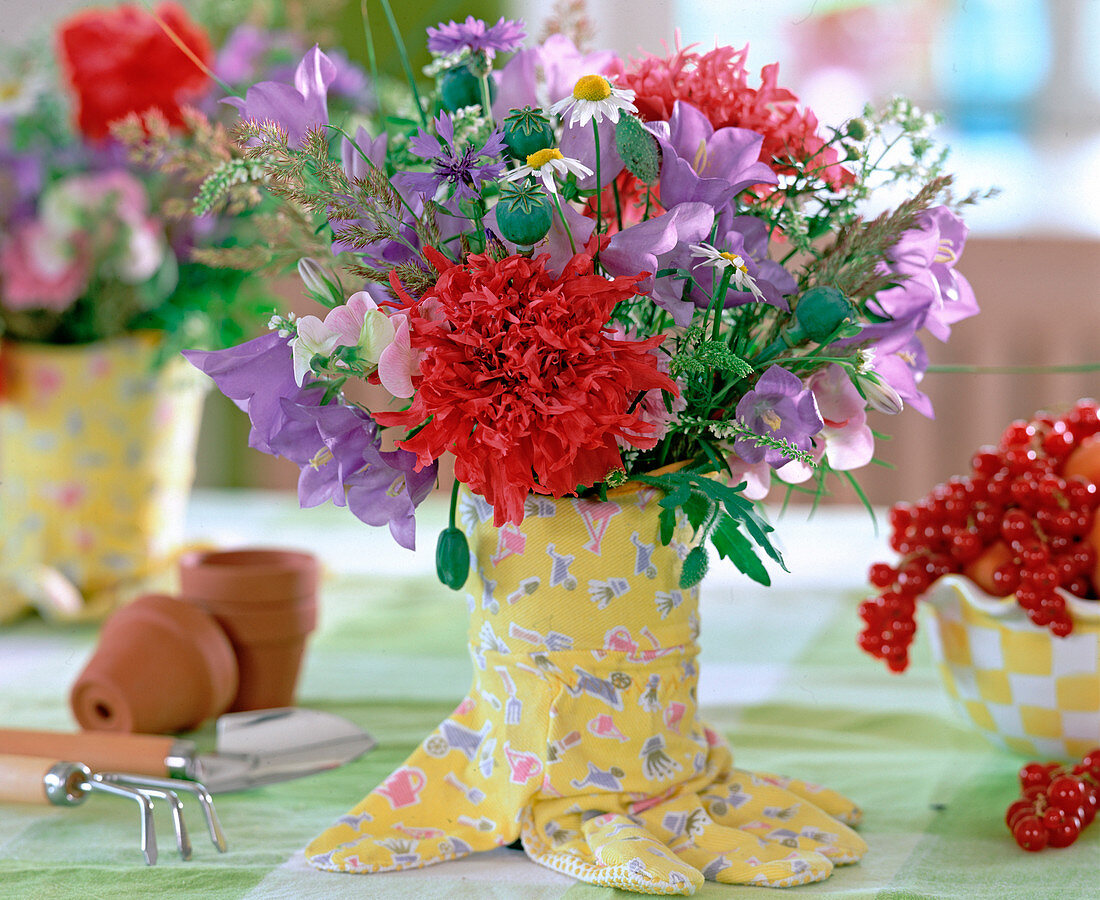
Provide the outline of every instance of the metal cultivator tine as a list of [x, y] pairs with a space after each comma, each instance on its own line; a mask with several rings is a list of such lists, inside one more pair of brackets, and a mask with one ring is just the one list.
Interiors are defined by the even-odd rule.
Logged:
[[[185, 859], [190, 857], [190, 847], [182, 816], [182, 805], [177, 794], [184, 792], [193, 796], [201, 807], [211, 841], [218, 850], [223, 853], [227, 851], [227, 843], [215, 811], [212, 798], [205, 786], [198, 782], [123, 773], [103, 773], [93, 776], [97, 780], [135, 788], [156, 796], [167, 797], [173, 804], [173, 817], [176, 824], [177, 836], [181, 854]], [[184, 844], [188, 849], [184, 854]]]

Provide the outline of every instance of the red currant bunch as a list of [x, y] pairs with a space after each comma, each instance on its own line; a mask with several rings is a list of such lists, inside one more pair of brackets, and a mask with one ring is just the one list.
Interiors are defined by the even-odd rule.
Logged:
[[1007, 808], [1005, 822], [1017, 844], [1026, 851], [1037, 852], [1047, 847], [1068, 847], [1094, 819], [1100, 806], [1100, 746], [1086, 754], [1079, 763], [1066, 767], [1057, 763], [1028, 763], [1019, 771], [1021, 797]]
[[901, 672], [908, 667], [908, 651], [916, 631], [915, 612], [918, 599], [942, 574], [962, 573], [987, 592], [999, 596], [1014, 595], [1033, 623], [1063, 638], [1074, 626], [1066, 607], [1066, 593], [1094, 599], [1100, 525], [1093, 529], [1100, 497], [1100, 403], [1084, 398], [1061, 416], [1039, 411], [1030, 421], [1018, 420], [1008, 425], [997, 445], [982, 446], [971, 458], [969, 474], [940, 483], [920, 502], [896, 504], [890, 511], [890, 547], [901, 556], [895, 565], [879, 562], [869, 568], [869, 581], [878, 593], [860, 604], [859, 613], [864, 625], [858, 641], [862, 649], [885, 662], [892, 671]]

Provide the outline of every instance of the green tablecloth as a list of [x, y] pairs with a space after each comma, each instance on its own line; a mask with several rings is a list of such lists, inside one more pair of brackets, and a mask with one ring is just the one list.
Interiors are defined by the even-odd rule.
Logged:
[[[192, 503], [190, 532], [224, 546], [263, 543], [314, 549], [327, 565], [320, 626], [312, 641], [298, 692], [300, 704], [346, 715], [378, 738], [378, 749], [341, 769], [215, 800], [231, 848], [222, 856], [203, 838], [197, 810], [188, 808], [195, 853], [186, 863], [173, 852], [170, 821], [157, 819], [162, 854], [155, 868], [141, 862], [135, 808], [126, 801], [97, 796], [75, 809], [0, 805], [0, 898], [294, 898], [590, 898], [637, 896], [584, 885], [530, 863], [520, 851], [504, 849], [413, 872], [360, 876], [315, 873], [302, 860], [302, 846], [385, 777], [466, 693], [469, 681], [463, 599], [434, 582], [431, 549], [443, 511], [434, 507], [421, 519], [421, 551], [409, 555], [336, 508], [301, 511], [283, 496], [202, 494]], [[838, 868], [827, 882], [784, 891], [787, 895], [845, 898], [1090, 898], [1100, 895], [1100, 826], [1091, 827], [1073, 847], [1028, 855], [1015, 848], [1001, 818], [1014, 796], [1019, 759], [989, 745], [951, 708], [920, 637], [911, 671], [898, 678], [858, 651], [856, 611], [868, 562], [888, 556], [867, 515], [860, 511], [832, 510], [808, 520], [792, 511], [777, 522], [792, 573], [777, 575], [772, 589], [762, 589], [718, 566], [704, 587], [700, 698], [707, 721], [730, 737], [738, 765], [816, 780], [855, 797], [865, 808], [864, 836], [872, 849], [860, 865]], [[29, 619], [0, 630], [0, 724], [13, 727], [74, 728], [67, 706], [67, 689], [94, 648], [95, 628], [51, 625]], [[707, 884], [697, 898], [760, 898], [780, 890]]]

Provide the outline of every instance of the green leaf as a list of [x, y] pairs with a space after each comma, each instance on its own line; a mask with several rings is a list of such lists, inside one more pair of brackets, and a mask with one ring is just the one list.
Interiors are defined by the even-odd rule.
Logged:
[[656, 141], [637, 117], [622, 114], [616, 127], [615, 134], [616, 149], [628, 170], [646, 184], [655, 184], [659, 178], [660, 155]]
[[675, 507], [662, 509], [659, 515], [659, 519], [660, 531], [659, 535], [661, 543], [666, 546], [670, 543], [674, 532], [676, 519], [675, 514]]
[[751, 543], [738, 529], [733, 519], [723, 518], [718, 523], [711, 535], [711, 542], [721, 557], [730, 559], [739, 570], [755, 581], [765, 586], [771, 586], [770, 574], [754, 551]]
[[698, 529], [714, 510], [715, 506], [706, 495], [699, 492], [692, 492], [686, 502], [681, 505], [683, 510], [693, 528]]

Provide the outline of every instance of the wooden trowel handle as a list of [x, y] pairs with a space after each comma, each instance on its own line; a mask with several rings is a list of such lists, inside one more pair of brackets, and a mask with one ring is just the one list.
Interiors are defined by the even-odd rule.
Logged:
[[27, 730], [0, 729], [0, 753], [68, 761], [81, 762], [94, 771], [105, 772], [118, 772], [165, 777], [168, 773], [167, 760], [189, 743], [169, 736], [106, 732], [91, 732], [71, 733]]

